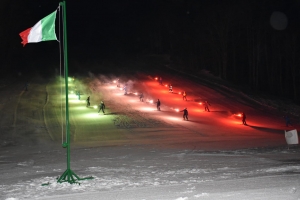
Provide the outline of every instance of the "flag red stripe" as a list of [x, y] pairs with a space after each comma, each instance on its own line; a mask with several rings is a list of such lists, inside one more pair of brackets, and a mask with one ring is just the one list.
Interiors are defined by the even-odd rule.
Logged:
[[21, 42], [23, 45], [24, 47], [28, 42], [28, 36], [32, 28], [33, 27], [29, 28], [24, 31], [20, 33], [19, 34], [23, 41]]

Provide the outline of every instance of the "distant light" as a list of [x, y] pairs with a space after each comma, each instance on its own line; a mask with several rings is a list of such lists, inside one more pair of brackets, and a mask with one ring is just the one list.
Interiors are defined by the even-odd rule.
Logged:
[[136, 92], [133, 94], [138, 95], [138, 93]]
[[158, 80], [157, 76], [156, 78], [155, 76], [155, 80]]
[[149, 100], [150, 103], [153, 103], [153, 100]]
[[234, 116], [241, 117], [243, 115], [240, 113], [236, 114], [234, 114]]
[[113, 83], [116, 83], [116, 80], [114, 80]]
[[177, 108], [173, 110], [177, 111], [175, 112], [179, 112], [179, 109]]
[[97, 105], [94, 105], [93, 108], [96, 109], [97, 109]]

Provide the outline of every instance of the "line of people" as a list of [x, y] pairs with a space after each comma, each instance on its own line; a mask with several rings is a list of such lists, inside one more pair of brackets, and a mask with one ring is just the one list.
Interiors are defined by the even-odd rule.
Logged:
[[[183, 119], [188, 121], [188, 112], [187, 108], [184, 109], [179, 112], [183, 112]], [[205, 106], [204, 110], [210, 112], [209, 108], [210, 104], [208, 101], [205, 101], [204, 104], [204, 108]], [[187, 101], [187, 95], [186, 91], [183, 91], [182, 94], [182, 99], [186, 101]], [[173, 88], [172, 84], [170, 84], [168, 85], [169, 89], [169, 93], [173, 93]], [[157, 102], [156, 101], [157, 106], [157, 110], [160, 110], [160, 104], [161, 104], [159, 100], [159, 98]], [[162, 82], [162, 77], [159, 77], [159, 84], [162, 85], [163, 85]], [[142, 96], [142, 93], [141, 94]], [[140, 97], [141, 99], [141, 96]]]
[[[184, 109], [179, 112], [183, 112], [183, 119], [188, 121], [188, 112], [187, 108]], [[182, 94], [183, 96], [183, 100], [186, 100], [187, 101], [186, 95], [187, 96], [185, 91], [184, 90]], [[169, 86], [169, 92], [173, 93], [173, 87], [170, 83]], [[158, 110], [160, 110], [160, 102], [158, 98], [157, 105]], [[160, 76], [160, 80], [162, 80], [162, 79]], [[162, 81], [160, 84], [162, 85]]]
[[[98, 104], [99, 109], [98, 112], [99, 114], [101, 110], [102, 112], [105, 116], [105, 105], [103, 101], [101, 100], [99, 106]], [[90, 96], [88, 96], [86, 100], [86, 107], [90, 107]]]

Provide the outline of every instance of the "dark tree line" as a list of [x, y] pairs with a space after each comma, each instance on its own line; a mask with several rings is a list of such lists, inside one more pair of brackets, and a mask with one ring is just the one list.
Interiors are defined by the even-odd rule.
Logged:
[[[148, 46], [148, 51], [158, 53], [156, 54], [165, 53], [170, 55], [174, 66], [197, 73], [201, 70], [205, 69], [222, 78], [231, 82], [249, 87], [254, 90], [267, 92], [276, 95], [293, 99], [295, 102], [300, 103], [300, 51], [299, 47], [300, 27], [300, 5], [297, 1], [271, 0], [251, 0], [223, 1], [211, 0], [207, 1], [189, 0], [183, 1], [179, 0], [169, 1], [160, 1], [160, 6], [152, 9], [156, 14], [150, 23], [146, 22], [144, 29], [149, 34], [141, 34], [145, 37], [144, 41], [149, 41]], [[273, 12], [282, 12], [287, 16], [288, 24], [284, 30], [275, 30], [269, 22]]]

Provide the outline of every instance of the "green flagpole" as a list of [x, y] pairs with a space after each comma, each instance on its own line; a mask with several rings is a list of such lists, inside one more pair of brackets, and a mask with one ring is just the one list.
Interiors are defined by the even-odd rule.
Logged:
[[66, 105], [66, 141], [67, 142], [63, 143], [63, 147], [67, 149], [67, 168], [65, 172], [58, 178], [57, 182], [61, 183], [63, 182], [67, 182], [72, 184], [74, 183], [78, 183], [77, 180], [79, 180], [92, 179], [93, 177], [80, 178], [71, 170], [70, 163], [70, 133], [69, 114], [68, 95], [68, 63], [67, 54], [68, 56], [67, 47], [67, 34], [66, 15], [66, 2], [64, 1], [59, 3], [62, 6], [63, 10], [63, 28], [64, 36], [63, 34], [64, 50], [64, 54], [65, 74], [65, 79]]

